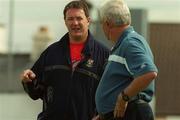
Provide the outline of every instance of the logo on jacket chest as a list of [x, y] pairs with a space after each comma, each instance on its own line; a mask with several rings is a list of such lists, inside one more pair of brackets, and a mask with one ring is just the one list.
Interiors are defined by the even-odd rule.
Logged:
[[93, 59], [88, 59], [86, 63], [86, 66], [89, 67], [93, 67], [94, 61]]

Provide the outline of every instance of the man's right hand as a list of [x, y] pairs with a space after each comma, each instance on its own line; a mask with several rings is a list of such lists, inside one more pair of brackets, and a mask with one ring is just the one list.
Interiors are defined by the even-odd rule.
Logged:
[[24, 71], [23, 72], [20, 77], [20, 78], [22, 81], [22, 82], [26, 83], [31, 82], [35, 79], [36, 75], [35, 74], [32, 70], [28, 69]]

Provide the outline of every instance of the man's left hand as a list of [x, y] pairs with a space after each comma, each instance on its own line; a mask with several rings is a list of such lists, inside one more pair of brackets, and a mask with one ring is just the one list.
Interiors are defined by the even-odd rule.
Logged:
[[128, 102], [123, 100], [122, 97], [122, 95], [120, 94], [117, 99], [116, 104], [114, 111], [114, 118], [122, 118], [124, 116], [128, 103]]
[[94, 120], [100, 120], [100, 119], [99, 115], [95, 116], [91, 119]]

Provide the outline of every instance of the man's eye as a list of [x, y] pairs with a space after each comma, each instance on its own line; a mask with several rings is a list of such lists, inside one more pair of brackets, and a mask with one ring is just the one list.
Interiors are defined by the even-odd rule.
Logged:
[[72, 21], [74, 19], [72, 18], [67, 18], [68, 21]]
[[80, 17], [77, 18], [78, 22], [79, 21], [83, 19]]

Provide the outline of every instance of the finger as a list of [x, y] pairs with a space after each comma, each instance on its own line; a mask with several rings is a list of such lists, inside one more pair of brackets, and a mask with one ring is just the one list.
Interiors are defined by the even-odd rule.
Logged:
[[114, 112], [114, 118], [122, 118], [124, 116], [123, 112], [117, 110], [115, 111]]
[[117, 107], [115, 107], [114, 112], [114, 118], [117, 118], [118, 114]]
[[32, 80], [30, 79], [24, 79], [23, 82], [27, 83], [28, 82], [32, 82]]
[[116, 111], [115, 109], [113, 113], [114, 117], [115, 119], [116, 117]]
[[25, 72], [25, 70], [20, 76], [21, 80], [28, 79], [28, 76]]
[[116, 118], [123, 117], [125, 112], [125, 108], [124, 108], [120, 106], [116, 106], [114, 110], [114, 117]]
[[32, 82], [32, 81], [35, 77], [35, 75], [32, 71], [28, 69], [28, 70], [23, 71], [22, 75], [21, 76], [21, 80], [24, 82]]
[[30, 70], [26, 70], [25, 72], [24, 70], [24, 76], [25, 74], [26, 78], [31, 79], [33, 79], [37, 76], [33, 73], [34, 72]]
[[100, 118], [98, 114], [97, 116], [96, 116], [91, 120], [100, 120]]
[[33, 79], [37, 76], [31, 71], [29, 75], [30, 80], [31, 79]]
[[32, 82], [31, 78], [30, 80], [28, 76], [23, 76], [21, 79], [21, 81], [25, 83], [30, 82]]

